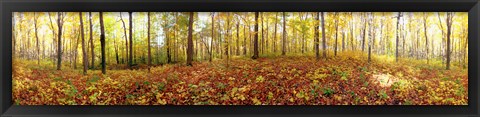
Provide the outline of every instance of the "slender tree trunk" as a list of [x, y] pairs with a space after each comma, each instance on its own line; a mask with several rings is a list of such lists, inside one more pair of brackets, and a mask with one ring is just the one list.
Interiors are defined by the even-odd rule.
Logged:
[[354, 51], [355, 50], [354, 47], [354, 43], [353, 36], [354, 38], [353, 26], [354, 28], [353, 23], [349, 23], [351, 24], [350, 27], [350, 40], [351, 50]]
[[345, 51], [345, 33], [346, 32], [342, 31], [342, 51]]
[[426, 12], [422, 13], [424, 14], [423, 21], [424, 19], [423, 25], [424, 23], [424, 32], [425, 40], [426, 54], [427, 64], [429, 64], [429, 50], [428, 43], [427, 28], [427, 14]]
[[174, 35], [173, 49], [174, 53], [173, 51], [174, 56], [173, 57], [173, 61], [174, 61], [176, 62], [178, 57], [178, 53], [177, 42], [177, 30], [178, 20], [177, 16], [178, 14], [176, 11], [174, 14], [175, 21], [174, 26], [174, 33], [173, 37]]
[[451, 33], [452, 23], [452, 19], [454, 14], [451, 12], [447, 12], [447, 17], [446, 21], [447, 25], [447, 42], [446, 57], [446, 69], [448, 70], [450, 69], [451, 53], [450, 48], [451, 50], [451, 36], [450, 38]]
[[267, 52], [265, 53], [268, 53], [269, 48], [268, 44], [269, 46], [269, 40], [268, 42], [269, 38], [268, 36], [269, 32], [268, 29], [269, 31], [269, 26], [268, 13], [267, 15], [266, 22], [265, 27], [266, 25], [265, 36], [265, 45], [264, 43], [265, 48], [264, 46], [265, 50], [263, 50]]
[[116, 40], [115, 36], [113, 40], [114, 44], [114, 48], [116, 61], [117, 64], [121, 64], [120, 63], [118, 52], [118, 45], [116, 44]]
[[264, 34], [265, 36], [264, 31], [264, 20], [263, 22], [264, 18], [264, 13], [262, 12], [260, 12], [261, 16], [260, 20], [261, 22], [261, 30], [260, 28], [261, 32], [261, 36], [260, 45], [260, 50], [261, 54], [264, 54]]
[[129, 55], [128, 64], [130, 65], [128, 65], [130, 69], [132, 69], [133, 61], [133, 35], [132, 31], [133, 27], [132, 22], [132, 12], [129, 12], [129, 42], [130, 40], [129, 45]]
[[370, 37], [368, 44], [368, 61], [370, 64], [371, 60], [371, 51], [373, 44], [374, 36], [373, 31], [375, 27], [374, 25], [372, 28], [372, 22], [374, 21], [373, 16], [373, 13], [370, 12], [369, 14], [371, 15], [368, 17], [372, 17], [368, 22], [369, 24], [368, 23], [369, 27], [369, 39]]
[[128, 45], [127, 32], [125, 21], [124, 22], [123, 17], [121, 13], [120, 14], [120, 18], [122, 22], [123, 26], [124, 33], [125, 45], [125, 51], [126, 49], [125, 54], [126, 55], [125, 58], [128, 64], [129, 58], [129, 50], [128, 46], [129, 47]]
[[335, 15], [335, 28], [336, 26], [335, 31], [335, 41], [334, 52], [334, 56], [338, 55], [337, 54], [337, 47], [338, 43], [337, 45], [338, 41], [338, 13], [335, 13], [334, 17]]
[[80, 26], [81, 31], [82, 45], [81, 43], [82, 47], [82, 54], [83, 62], [82, 60], [83, 64], [83, 74], [86, 75], [87, 75], [88, 63], [87, 51], [85, 45], [86, 45], [85, 42], [84, 29], [83, 25], [84, 27], [83, 22], [83, 17], [82, 12], [79, 12], [80, 22], [80, 24], [81, 28]]
[[[363, 35], [362, 44], [362, 52], [364, 52], [366, 39], [366, 29], [367, 31], [366, 27], [367, 29], [367, 24], [366, 17], [362, 17], [365, 18], [362, 20], [366, 20], [364, 22], [363, 34], [361, 35]], [[366, 16], [365, 14], [364, 16]]]
[[[53, 39], [52, 37], [52, 42], [56, 42], [57, 41], [55, 37], [55, 35], [56, 37], [55, 32], [52, 19], [50, 13], [51, 12], [47, 12], [49, 17], [50, 25], [50, 26], [52, 33]], [[52, 45], [51, 48], [52, 55], [55, 54], [55, 50], [54, 52], [55, 48], [54, 43], [50, 44]], [[54, 66], [56, 66], [54, 60], [55, 62], [55, 57], [50, 55], [53, 61], [52, 64], [53, 62]], [[22, 28], [20, 28], [20, 33], [22, 30]]]
[[237, 34], [236, 43], [236, 55], [240, 55], [239, 42], [240, 37], [239, 36], [239, 20], [236, 25], [236, 29], [237, 33], [235, 34]]
[[254, 36], [255, 36], [254, 39], [254, 56], [253, 54], [252, 59], [257, 59], [259, 57], [258, 52], [259, 54], [258, 49], [258, 22], [259, 24], [258, 19], [259, 13], [257, 12], [255, 12], [255, 27], [254, 31], [255, 29]]
[[150, 72], [151, 62], [151, 49], [150, 45], [151, 47], [150, 42], [150, 12], [147, 12], [147, 24], [148, 22], [147, 27], [147, 36], [148, 52], [148, 67], [149, 65], [148, 69]]
[[35, 34], [36, 39], [37, 53], [37, 65], [40, 65], [40, 51], [39, 40], [37, 26], [37, 21], [36, 12], [34, 12], [34, 20]]
[[399, 24], [401, 15], [402, 17], [401, 12], [398, 12], [397, 21], [397, 26], [396, 33], [397, 31], [396, 38], [396, 55], [395, 53], [396, 60], [398, 63], [398, 58], [399, 54], [398, 53], [399, 39], [399, 34], [400, 32], [399, 27], [400, 27]]
[[323, 52], [323, 56], [326, 60], [327, 58], [327, 56], [326, 51], [327, 53], [326, 49], [326, 45], [325, 32], [325, 25], [324, 20], [325, 22], [324, 17], [324, 12], [321, 12], [321, 16], [322, 30], [322, 38]]
[[189, 19], [188, 34], [188, 41], [187, 56], [187, 66], [192, 66], [193, 56], [193, 44], [192, 37], [193, 37], [192, 33], [193, 25], [193, 20], [194, 14], [195, 13], [191, 12], [189, 14]]
[[[78, 50], [78, 44], [80, 40], [80, 35], [76, 34], [77, 38], [76, 40], [75, 47], [73, 49], [74, 53], [73, 68], [76, 69], [77, 68], [77, 64]], [[76, 29], [75, 31], [77, 31]]]
[[277, 44], [277, 28], [278, 18], [278, 14], [276, 11], [275, 16], [275, 24], [274, 28], [273, 41], [272, 40], [273, 44], [274, 53], [278, 52], [277, 51], [276, 42]]
[[[170, 40], [171, 41], [169, 37], [169, 32], [167, 28], [167, 23], [164, 24], [164, 26], [165, 40], [167, 47], [166, 45], [167, 59], [167, 63], [171, 63], [172, 62], [171, 55], [171, 44]], [[158, 60], [160, 57], [157, 57]], [[168, 20], [164, 21], [167, 22], [167, 21]], [[158, 55], [160, 55], [159, 53]]]
[[100, 21], [101, 33], [100, 37], [101, 36], [100, 40], [101, 44], [101, 56], [102, 70], [102, 74], [106, 74], [106, 64], [105, 57], [106, 59], [105, 54], [105, 34], [104, 25], [103, 16], [103, 12], [100, 12]]
[[212, 24], [211, 28], [212, 26], [211, 35], [210, 46], [209, 61], [212, 62], [213, 56], [213, 49], [214, 45], [213, 47], [213, 41], [215, 36], [214, 35], [214, 22], [215, 24], [214, 15], [215, 17], [214, 12], [212, 12], [211, 16], [212, 14], [211, 20], [212, 18]]
[[315, 24], [314, 33], [314, 46], [316, 58], [318, 60], [320, 59], [319, 48], [319, 30], [320, 20], [319, 15], [320, 17], [319, 13], [315, 13], [317, 14], [316, 17], [316, 22], [313, 24]]
[[[226, 17], [227, 25], [226, 23], [227, 27], [226, 37], [224, 41], [226, 42], [225, 47], [225, 55], [227, 59], [226, 60], [227, 66], [227, 70], [229, 67], [229, 50], [231, 51], [232, 49], [229, 49], [230, 44], [229, 40], [230, 41], [231, 40], [230, 37], [231, 39], [230, 32], [230, 22], [229, 18], [230, 12], [225, 13], [228, 15], [226, 15], [227, 19]], [[230, 52], [230, 54], [231, 53], [233, 52]]]
[[90, 40], [91, 58], [92, 56], [91, 61], [91, 69], [94, 69], [95, 65], [94, 63], [95, 59], [94, 49], [93, 36], [93, 30], [92, 19], [92, 15], [90, 11], [89, 13], [89, 27], [90, 25], [89, 30], [90, 28], [89, 32], [90, 31], [89, 35], [90, 33]]
[[243, 55], [246, 56], [247, 54], [247, 44], [246, 46], [247, 40], [246, 29], [246, 25], [243, 25], [243, 30], [244, 28], [243, 35], [244, 40], [243, 43]]
[[62, 45], [61, 47], [62, 43], [61, 41], [62, 31], [62, 27], [63, 23], [62, 21], [63, 17], [61, 13], [62, 12], [58, 12], [57, 14], [57, 18], [58, 34], [58, 41], [57, 56], [57, 70], [61, 70], [62, 54]]
[[281, 30], [283, 30], [282, 45], [282, 55], [285, 55], [286, 53], [286, 19], [285, 12], [283, 12], [283, 29]]

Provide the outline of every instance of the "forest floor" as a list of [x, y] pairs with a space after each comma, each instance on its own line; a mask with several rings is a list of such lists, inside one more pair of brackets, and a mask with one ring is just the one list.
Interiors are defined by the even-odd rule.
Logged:
[[318, 61], [313, 57], [309, 56], [289, 57], [271, 57], [254, 60], [247, 58], [232, 58], [227, 66], [225, 60], [194, 62], [193, 67], [182, 64], [169, 64], [151, 68], [150, 73], [147, 69], [133, 70], [107, 70], [107, 75], [102, 75], [100, 70], [89, 70], [86, 76], [82, 75], [81, 68], [75, 70], [66, 68], [60, 71], [44, 68], [28, 61], [16, 60], [13, 66], [13, 100], [15, 104], [22, 105], [298, 105], [468, 105], [468, 70], [457, 67], [447, 70], [439, 62], [427, 64], [425, 60], [402, 59], [396, 63], [394, 58], [383, 56], [375, 56], [372, 62], [368, 63], [365, 55], [361, 55], [350, 53], [344, 53], [326, 60], [322, 59]]

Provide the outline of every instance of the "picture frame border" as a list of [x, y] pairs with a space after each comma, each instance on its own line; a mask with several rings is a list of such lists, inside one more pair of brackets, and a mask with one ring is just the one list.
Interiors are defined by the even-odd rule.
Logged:
[[[0, 4], [1, 15], [0, 22], [1, 49], [0, 56], [1, 75], [0, 86], [0, 113], [2, 117], [17, 116], [159, 116], [226, 116], [339, 116], [406, 116], [469, 116], [479, 116], [479, 101], [478, 94], [480, 94], [479, 85], [479, 68], [480, 64], [478, 56], [480, 51], [480, 46], [474, 45], [479, 43], [479, 5], [477, 0], [355, 0], [242, 0], [205, 0], [201, 1], [195, 0], [146, 0], [142, 1], [130, 0], [70, 0], [66, 1], [58, 0], [2, 0]], [[468, 105], [457, 106], [439, 105], [413, 106], [361, 105], [351, 106], [341, 105], [333, 106], [325, 105], [315, 106], [309, 105], [287, 106], [276, 106], [266, 105], [262, 106], [244, 105], [227, 106], [223, 105], [216, 106], [210, 105], [197, 106], [187, 105], [145, 106], [35, 106], [25, 106], [13, 105], [12, 98], [12, 12], [78, 12], [125, 12], [129, 11], [138, 12], [249, 12], [261, 11], [266, 12], [468, 12], [468, 53], [468, 100]]]

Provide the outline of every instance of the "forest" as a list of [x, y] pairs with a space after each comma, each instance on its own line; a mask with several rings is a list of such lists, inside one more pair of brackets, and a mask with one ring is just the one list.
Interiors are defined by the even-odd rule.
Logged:
[[15, 105], [468, 105], [468, 12], [462, 12], [14, 12], [12, 16], [12, 98]]

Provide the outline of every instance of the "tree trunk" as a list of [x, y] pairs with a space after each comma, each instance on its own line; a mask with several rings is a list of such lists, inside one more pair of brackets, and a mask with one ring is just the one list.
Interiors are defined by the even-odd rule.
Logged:
[[335, 31], [335, 41], [334, 52], [334, 56], [338, 55], [337, 54], [337, 47], [338, 43], [337, 45], [338, 41], [338, 13], [336, 12], [334, 16], [335, 16], [335, 28], [336, 26]]
[[62, 50], [61, 50], [62, 48], [61, 43], [62, 45], [61, 41], [62, 31], [63, 20], [62, 22], [63, 17], [61, 13], [62, 12], [58, 12], [57, 14], [57, 18], [58, 34], [58, 41], [57, 56], [57, 70], [61, 70], [62, 54]]
[[267, 52], [265, 53], [268, 53], [269, 48], [268, 44], [269, 46], [269, 40], [268, 42], [269, 38], [268, 36], [269, 32], [268, 29], [269, 31], [269, 27], [268, 24], [269, 24], [268, 20], [269, 22], [268, 17], [268, 13], [267, 15], [266, 22], [265, 27], [266, 25], [265, 29], [266, 27], [265, 32], [265, 45], [264, 43], [265, 48], [264, 46], [265, 50], [263, 50]]
[[244, 37], [243, 46], [243, 55], [246, 56], [247, 54], [247, 47], [246, 43], [247, 41], [246, 28], [246, 24], [244, 24], [243, 27], [244, 31], [243, 32], [243, 39]]
[[128, 65], [130, 69], [132, 69], [133, 61], [133, 35], [132, 31], [133, 27], [132, 22], [132, 12], [129, 12], [129, 46], [128, 48], [129, 52]]
[[[230, 22], [229, 18], [230, 12], [225, 13], [227, 14], [226, 17], [227, 17], [226, 19], [227, 23], [226, 26], [227, 24], [227, 29], [226, 36], [227, 36], [224, 41], [226, 42], [225, 47], [225, 55], [227, 59], [226, 58], [227, 70], [229, 67], [229, 50], [232, 51], [230, 50], [234, 50], [233, 49], [229, 49], [230, 44], [229, 40], [230, 41], [231, 40], [230, 37], [231, 39], [230, 32]], [[231, 51], [230, 53], [232, 53]]]
[[446, 60], [446, 69], [448, 70], [450, 69], [451, 53], [450, 48], [451, 50], [451, 39], [450, 35], [451, 35], [452, 22], [453, 14], [454, 16], [453, 12], [447, 12], [447, 17], [446, 21], [447, 25], [447, 42], [446, 57], [447, 57]]
[[193, 20], [194, 14], [195, 13], [191, 12], [188, 14], [190, 15], [189, 18], [188, 35], [188, 41], [187, 56], [187, 66], [192, 66], [193, 56], [193, 44], [192, 37], [193, 37], [192, 33], [193, 25]]
[[263, 12], [259, 13], [261, 14], [261, 19], [260, 17], [261, 25], [261, 30], [260, 28], [261, 32], [261, 37], [260, 46], [260, 50], [261, 54], [264, 54], [264, 40], [265, 42], [264, 35], [265, 35], [264, 32], [264, 13]]
[[147, 24], [148, 22], [147, 27], [147, 36], [148, 52], [148, 69], [150, 72], [151, 62], [151, 49], [150, 45], [151, 47], [150, 42], [150, 12], [147, 12]]
[[118, 52], [118, 44], [117, 46], [116, 41], [118, 39], [115, 38], [115, 34], [113, 40], [114, 44], [113, 42], [114, 46], [114, 48], [115, 54], [116, 64], [120, 64], [120, 62]]
[[255, 27], [254, 31], [255, 29], [254, 36], [255, 36], [254, 39], [254, 56], [253, 54], [252, 59], [257, 59], [259, 57], [258, 52], [259, 54], [258, 49], [258, 22], [259, 24], [258, 19], [259, 13], [257, 12], [255, 12]]
[[372, 28], [372, 22], [374, 21], [373, 17], [373, 13], [370, 12], [369, 14], [371, 15], [368, 17], [372, 17], [369, 21], [368, 19], [369, 31], [369, 39], [370, 37], [368, 44], [368, 61], [370, 64], [371, 60], [371, 51], [373, 44], [374, 36], [373, 32], [375, 27], [373, 26]]
[[282, 45], [282, 55], [285, 55], [286, 53], [286, 19], [285, 12], [283, 12], [283, 29], [281, 30], [283, 30]]
[[[167, 59], [167, 63], [171, 63], [172, 62], [171, 55], [171, 44], [168, 33], [169, 33], [169, 29], [167, 29], [167, 24], [168, 20], [169, 19], [165, 18], [165, 22], [163, 28], [165, 36], [166, 47]], [[166, 12], [164, 15], [168, 15]], [[155, 57], [158, 59], [161, 57]], [[159, 53], [158, 55], [160, 55]]]
[[37, 21], [36, 12], [34, 12], [34, 20], [35, 34], [36, 39], [37, 53], [37, 65], [40, 65], [40, 51], [39, 40], [37, 26]]
[[[80, 35], [76, 34], [77, 38], [76, 41], [74, 49], [73, 47], [74, 55], [73, 68], [76, 69], [77, 67], [77, 59], [78, 55], [77, 57], [78, 53], [78, 44], [80, 40]], [[75, 31], [77, 31], [76, 29]]]
[[90, 11], [89, 13], [89, 23], [90, 29], [89, 27], [90, 31], [89, 29], [90, 33], [90, 40], [91, 58], [92, 56], [91, 61], [91, 69], [94, 69], [95, 65], [94, 63], [95, 59], [94, 49], [93, 36], [93, 30], [92, 19], [92, 15]]
[[100, 21], [101, 33], [100, 37], [101, 35], [100, 39], [101, 45], [101, 56], [102, 70], [102, 74], [106, 74], [106, 64], [105, 57], [106, 59], [105, 54], [105, 34], [104, 25], [103, 16], [103, 12], [100, 12]]
[[353, 26], [354, 28], [353, 23], [349, 23], [351, 24], [350, 27], [350, 40], [351, 50], [354, 51], [354, 43], [353, 36], [354, 38]]
[[124, 22], [122, 14], [120, 12], [120, 18], [122, 22], [123, 26], [124, 33], [125, 45], [125, 50], [126, 50], [125, 54], [125, 58], [128, 64], [129, 58], [129, 50], [128, 46], [129, 48], [128, 44], [127, 33], [125, 22]]
[[[364, 21], [363, 35], [362, 33], [363, 37], [362, 42], [362, 52], [364, 52], [366, 39], [366, 35], [367, 21]], [[363, 18], [365, 18], [362, 20], [366, 20], [366, 19], [365, 15], [366, 16], [365, 14]]]
[[316, 21], [314, 24], [315, 24], [314, 35], [314, 46], [316, 58], [318, 60], [320, 59], [319, 48], [319, 30], [320, 20], [319, 15], [320, 17], [319, 13], [315, 13], [317, 14]]
[[321, 16], [322, 30], [322, 41], [323, 49], [322, 47], [323, 51], [323, 56], [326, 60], [327, 58], [327, 56], [326, 51], [327, 53], [326, 49], [326, 45], [325, 32], [325, 27], [324, 20], [325, 22], [324, 17], [324, 12], [321, 12]]
[[346, 32], [342, 31], [342, 51], [345, 51], [345, 33]]
[[212, 18], [211, 16], [212, 22], [212, 24], [211, 29], [212, 27], [211, 34], [210, 46], [209, 61], [212, 62], [213, 56], [213, 41], [215, 36], [214, 35], [214, 22], [215, 24], [214, 16], [214, 12], [212, 12]]
[[399, 29], [399, 25], [400, 17], [402, 16], [400, 11], [399, 13], [398, 11], [397, 22], [397, 26], [396, 33], [397, 31], [396, 38], [396, 55], [395, 53], [396, 60], [398, 63], [398, 58], [399, 54], [398, 53], [399, 39], [399, 32], [400, 34]]
[[178, 17], [177, 19], [178, 12], [175, 12], [174, 15], [175, 20], [174, 27], [174, 33], [173, 37], [174, 35], [173, 49], [174, 53], [173, 51], [174, 56], [173, 57], [173, 61], [177, 61], [178, 57], [178, 53], [177, 42], [177, 29]]
[[82, 47], [82, 54], [83, 62], [82, 60], [83, 64], [83, 74], [86, 75], [87, 75], [88, 63], [87, 51], [85, 45], [86, 45], [85, 42], [83, 22], [83, 17], [82, 12], [79, 12], [80, 22], [80, 24], [81, 28], [80, 26], [81, 31], [82, 45], [81, 43]]
[[237, 33], [235, 34], [237, 34], [236, 43], [236, 55], [240, 55], [239, 42], [239, 38], [240, 40], [239, 35], [239, 20], [236, 25], [236, 29]]

